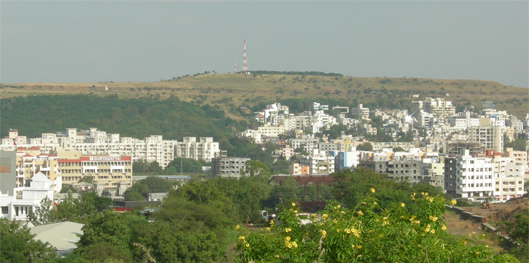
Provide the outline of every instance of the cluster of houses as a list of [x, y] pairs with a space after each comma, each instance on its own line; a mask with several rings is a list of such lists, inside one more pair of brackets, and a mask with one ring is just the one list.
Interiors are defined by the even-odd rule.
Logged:
[[[355, 107], [336, 106], [332, 107], [314, 102], [312, 110], [292, 115], [287, 106], [275, 103], [256, 113], [255, 119], [263, 125], [257, 129], [242, 131], [239, 136], [249, 138], [258, 144], [273, 143], [279, 147], [272, 153], [273, 157], [291, 160], [289, 175], [304, 176], [322, 176], [345, 169], [363, 167], [385, 174], [390, 178], [411, 183], [426, 182], [439, 187], [454, 197], [468, 198], [475, 201], [504, 201], [521, 196], [525, 193], [524, 183], [529, 179], [528, 144], [524, 150], [517, 151], [505, 146], [505, 139], [512, 140], [529, 133], [529, 113], [523, 121], [506, 112], [488, 108], [479, 114], [467, 110], [457, 113], [451, 102], [440, 98], [412, 102], [412, 110], [371, 110], [360, 104]], [[239, 177], [249, 158], [228, 158], [226, 153], [212, 137], [184, 137], [182, 141], [164, 140], [162, 135], [153, 135], [140, 139], [111, 134], [92, 128], [85, 130], [70, 128], [63, 132], [44, 133], [38, 139], [19, 135], [17, 130], [10, 130], [8, 136], [1, 139], [0, 199], [1, 217], [20, 220], [26, 217], [33, 207], [46, 197], [54, 200], [64, 184], [112, 197], [120, 197], [133, 184], [132, 163], [137, 160], [156, 161], [163, 169], [176, 158], [181, 157], [212, 163], [211, 172], [212, 176]], [[335, 125], [342, 125], [357, 132], [356, 136], [343, 134], [331, 139], [325, 132]], [[364, 136], [375, 135], [381, 132], [393, 138], [393, 142], [374, 142], [366, 140]], [[382, 121], [377, 126], [371, 121], [375, 117]], [[412, 141], [402, 141], [402, 136], [407, 136]], [[91, 183], [83, 182], [88, 177]]]
[[[365, 167], [380, 173], [387, 174], [389, 178], [415, 183], [423, 181], [443, 188], [445, 192], [455, 197], [467, 198], [477, 201], [491, 200], [503, 201], [522, 196], [525, 192], [524, 183], [529, 180], [529, 164], [527, 160], [528, 144], [523, 151], [515, 151], [511, 148], [505, 148], [505, 139], [512, 140], [529, 133], [529, 113], [523, 121], [505, 112], [486, 107], [481, 114], [466, 110], [457, 114], [452, 103], [441, 98], [427, 98], [422, 101], [413, 101], [411, 114], [406, 110], [384, 110], [376, 109], [372, 112], [361, 104], [352, 108], [340, 106], [331, 107], [314, 102], [314, 109], [297, 115], [290, 114], [287, 106], [275, 102], [256, 114], [256, 119], [263, 123], [262, 127], [242, 132], [239, 136], [248, 137], [258, 143], [275, 142], [281, 148], [275, 152], [276, 157], [283, 157], [288, 160], [293, 156], [303, 152], [298, 161], [291, 164], [289, 171], [290, 175], [323, 175], [347, 168]], [[361, 136], [343, 135], [330, 141], [325, 133], [332, 125], [345, 125], [348, 129], [363, 130], [360, 134], [373, 134], [383, 132], [396, 140], [409, 133], [414, 140], [410, 142], [368, 142]], [[370, 123], [370, 116], [382, 119], [382, 128], [376, 129]], [[340, 116], [333, 116], [324, 112], [330, 109], [341, 111]], [[357, 146], [370, 144], [369, 150], [357, 150]]]

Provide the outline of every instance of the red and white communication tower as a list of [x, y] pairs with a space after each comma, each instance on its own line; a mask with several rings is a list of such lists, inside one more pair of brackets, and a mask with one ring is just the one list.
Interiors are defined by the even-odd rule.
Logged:
[[244, 40], [243, 45], [243, 59], [242, 72], [243, 74], [247, 74], [248, 72], [247, 63], [246, 46], [246, 40]]
[[234, 69], [233, 73], [236, 74], [237, 72], [236, 61], [234, 61]]

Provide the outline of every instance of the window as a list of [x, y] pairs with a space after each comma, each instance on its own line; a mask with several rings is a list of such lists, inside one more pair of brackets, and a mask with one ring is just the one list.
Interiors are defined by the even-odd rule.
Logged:
[[8, 207], [7, 206], [3, 206], [1, 207], [2, 213], [3, 214], [8, 214]]

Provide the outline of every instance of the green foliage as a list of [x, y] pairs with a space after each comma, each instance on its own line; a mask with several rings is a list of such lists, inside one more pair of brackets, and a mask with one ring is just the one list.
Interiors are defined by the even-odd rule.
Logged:
[[35, 226], [43, 224], [51, 223], [56, 221], [56, 213], [51, 209], [53, 208], [52, 204], [52, 200], [51, 200], [47, 197], [43, 198], [37, 207], [36, 205], [30, 212], [28, 216], [30, 222]]
[[510, 218], [505, 222], [501, 222], [499, 225], [499, 229], [507, 234], [514, 241], [518, 243], [517, 245], [509, 244], [510, 248], [508, 253], [512, 254], [522, 262], [529, 262], [529, 208], [525, 208], [517, 213], [511, 218]]
[[299, 209], [294, 202], [291, 208], [281, 213], [278, 218], [282, 225], [271, 222], [271, 227], [263, 231], [249, 233], [243, 231], [239, 237], [236, 245], [238, 251], [237, 262], [429, 262], [462, 262], [518, 262], [513, 256], [505, 255], [495, 256], [491, 248], [470, 245], [476, 238], [461, 239], [447, 234], [443, 217], [445, 210], [443, 197], [431, 197], [425, 194], [410, 197], [419, 209], [417, 214], [409, 211], [404, 203], [391, 203], [385, 208], [378, 205], [379, 200], [373, 196], [375, 189], [371, 189], [359, 203], [351, 209], [343, 208], [336, 202], [329, 202], [325, 210], [313, 215], [309, 224], [301, 224], [298, 217]]
[[0, 262], [8, 262], [12, 263], [23, 262], [53, 262], [57, 257], [55, 250], [49, 243], [45, 243], [32, 239], [35, 235], [30, 233], [30, 229], [26, 226], [16, 221], [9, 221], [3, 218], [0, 218]]
[[88, 248], [102, 242], [107, 243], [119, 250], [130, 251], [130, 242], [132, 237], [126, 216], [124, 214], [120, 214], [109, 211], [105, 211], [102, 213], [95, 213], [92, 218], [86, 222], [82, 229], [83, 234], [77, 244], [81, 252], [85, 251], [84, 249], [88, 249], [87, 251], [93, 251]]
[[386, 175], [380, 174], [368, 169], [360, 168], [354, 170], [348, 169], [333, 173], [336, 182], [333, 186], [333, 191], [334, 197], [342, 203], [347, 205], [347, 207], [355, 207], [364, 197], [366, 189], [374, 188], [378, 189], [375, 195], [379, 200], [380, 206], [386, 208], [390, 203], [399, 202], [404, 202], [411, 211], [415, 211], [419, 208], [416, 208], [410, 197], [413, 193], [426, 193], [432, 196], [438, 196], [442, 195], [442, 189], [438, 187], [432, 186], [426, 183], [421, 183], [411, 186], [406, 182], [398, 182], [388, 179]]
[[[178, 172], [182, 171], [188, 173], [198, 173], [202, 172], [202, 163], [193, 159], [183, 158], [177, 157], [179, 158], [176, 158], [168, 164], [164, 171], [165, 174], [171, 174], [167, 172], [170, 171], [174, 171]], [[181, 170], [181, 163], [183, 169]]]
[[[108, 96], [104, 97], [85, 95], [63, 95], [59, 96], [43, 95], [12, 98], [10, 102], [11, 111], [2, 111], [1, 126], [1, 133], [5, 135], [10, 127], [17, 128], [24, 135], [30, 137], [38, 137], [44, 132], [55, 132], [67, 128], [76, 127], [83, 130], [89, 127], [96, 127], [110, 133], [119, 133], [124, 137], [142, 138], [155, 134], [163, 134], [165, 139], [180, 139], [185, 136], [213, 137], [218, 140], [231, 137], [231, 128], [240, 124], [224, 116], [224, 112], [216, 108], [205, 106], [201, 107], [190, 103], [181, 101], [176, 97], [172, 97], [165, 100], [158, 100], [153, 98], [119, 99], [115, 96]], [[186, 125], [190, 123], [194, 125]]]
[[130, 201], [140, 201], [139, 195], [143, 196], [143, 198], [148, 198], [149, 193], [162, 193], [169, 192], [173, 187], [173, 183], [167, 180], [153, 176], [150, 176], [145, 179], [135, 182], [134, 185], [125, 192], [125, 200]]
[[361, 144], [356, 147], [358, 149], [356, 150], [365, 151], [373, 151], [373, 146], [372, 144], [368, 142], [365, 142]]
[[506, 137], [505, 148], [513, 148], [513, 150], [518, 151], [525, 151], [526, 149], [526, 145], [527, 139], [525, 138], [527, 137], [518, 139], [510, 140]]

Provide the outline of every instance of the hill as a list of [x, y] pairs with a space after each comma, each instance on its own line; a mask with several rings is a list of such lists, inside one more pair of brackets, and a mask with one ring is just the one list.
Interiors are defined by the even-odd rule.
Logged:
[[508, 86], [493, 81], [428, 79], [412, 78], [389, 78], [381, 77], [373, 78], [338, 76], [297, 75], [287, 74], [267, 74], [250, 75], [234, 74], [198, 74], [165, 80], [158, 82], [136, 82], [62, 83], [35, 83], [1, 84], [1, 98], [45, 94], [89, 94], [105, 96], [112, 93], [124, 99], [147, 97], [163, 99], [175, 96], [184, 101], [196, 104], [205, 104], [216, 105], [226, 111], [227, 116], [237, 119], [244, 118], [244, 113], [241, 113], [240, 106], [253, 107], [257, 105], [293, 98], [346, 106], [361, 103], [370, 107], [381, 107], [408, 108], [413, 100], [418, 100], [411, 95], [419, 95], [421, 100], [425, 97], [442, 97], [452, 101], [457, 106], [473, 105], [478, 111], [486, 101], [493, 101], [497, 110], [506, 110], [520, 118], [525, 117], [529, 103], [529, 90], [524, 88]]

